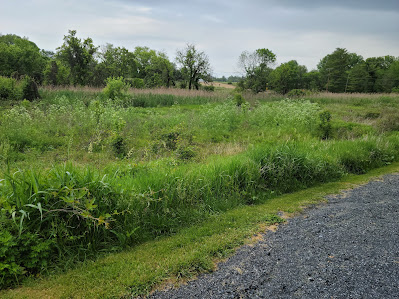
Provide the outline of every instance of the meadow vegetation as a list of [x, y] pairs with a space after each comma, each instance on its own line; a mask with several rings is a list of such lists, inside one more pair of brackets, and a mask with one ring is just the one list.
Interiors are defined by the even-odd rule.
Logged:
[[4, 288], [17, 285], [27, 277], [52, 273], [71, 268], [78, 262], [95, 258], [102, 254], [115, 252], [162, 236], [175, 234], [184, 228], [199, 224], [211, 217], [239, 207], [262, 204], [279, 195], [339, 179], [349, 174], [362, 174], [372, 169], [387, 165], [399, 160], [398, 95], [314, 94], [285, 98], [277, 94], [236, 94], [229, 91], [143, 90], [132, 89], [119, 78], [112, 78], [104, 90], [91, 88], [40, 89], [40, 99], [31, 101], [2, 100], [0, 108], [0, 249], [0, 287]]

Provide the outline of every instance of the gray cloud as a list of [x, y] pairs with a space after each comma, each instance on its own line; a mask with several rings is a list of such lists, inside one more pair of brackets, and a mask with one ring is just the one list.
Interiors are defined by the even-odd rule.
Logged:
[[216, 75], [226, 75], [235, 73], [238, 56], [245, 50], [251, 51], [263, 47], [270, 49], [277, 54], [279, 63], [294, 59], [311, 69], [315, 67], [320, 59], [338, 47], [343, 47], [366, 57], [388, 55], [399, 56], [399, 43], [397, 36], [399, 29], [399, 1], [310, 0], [297, 1], [291, 0], [278, 1], [274, 0], [221, 1], [199, 0], [188, 1], [174, 0], [141, 0], [133, 1], [125, 0], [85, 1], [71, 0], [67, 1], [45, 0], [35, 0], [27, 2], [22, 0], [3, 2], [0, 14], [0, 32], [27, 36], [42, 48], [53, 50], [62, 44], [62, 39], [69, 29], [76, 29], [80, 37], [92, 37], [96, 45], [108, 43], [132, 49], [136, 46], [148, 46], [157, 50], [164, 50], [173, 60], [177, 48], [183, 48], [187, 42], [194, 43], [209, 56]]

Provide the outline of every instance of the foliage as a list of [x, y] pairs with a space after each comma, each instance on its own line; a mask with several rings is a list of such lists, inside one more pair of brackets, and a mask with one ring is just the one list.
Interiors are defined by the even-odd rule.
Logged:
[[10, 34], [5, 35], [0, 35], [0, 76], [14, 77], [18, 79], [25, 75], [32, 77], [38, 82], [41, 83], [43, 79], [43, 72], [46, 62], [46, 58], [37, 46], [37, 45], [26, 38], [22, 38], [16, 35]]
[[272, 64], [276, 61], [276, 55], [268, 49], [262, 48], [264, 49], [258, 49], [251, 53], [247, 51], [242, 52], [239, 58], [238, 64], [241, 69], [246, 73], [245, 81], [243, 83], [245, 89], [250, 89], [255, 92], [265, 91], [269, 81], [268, 77], [272, 69], [270, 68]]
[[184, 78], [190, 90], [194, 87], [199, 90], [199, 81], [202, 80], [205, 82], [211, 81], [211, 69], [208, 56], [204, 52], [196, 50], [195, 45], [187, 44], [186, 49], [178, 50], [176, 59], [177, 63], [182, 67], [181, 71]]
[[32, 101], [36, 99], [40, 98], [40, 97], [37, 84], [36, 83], [33, 78], [29, 77], [30, 76], [25, 76], [22, 81], [22, 95], [23, 99], [25, 99], [29, 101]]
[[201, 88], [206, 91], [211, 92], [215, 91], [215, 86], [211, 85], [206, 85]]
[[319, 117], [320, 121], [319, 125], [320, 137], [322, 139], [329, 139], [331, 136], [332, 129], [331, 122], [331, 113], [328, 111], [322, 111], [324, 112], [320, 112]]
[[69, 67], [71, 75], [71, 83], [74, 85], [89, 85], [92, 74], [95, 61], [94, 56], [97, 51], [97, 47], [95, 47], [91, 38], [86, 38], [83, 42], [80, 38], [76, 37], [76, 30], [69, 30], [68, 35], [64, 36], [64, 43], [57, 50], [56, 57], [61, 61], [67, 66]]
[[[43, 89], [41, 101], [5, 104], [0, 111], [0, 165], [2, 169], [0, 194], [1, 228], [4, 233], [7, 264], [11, 265], [14, 259], [22, 261], [3, 270], [9, 284], [17, 283], [10, 271], [17, 273], [19, 281], [26, 275], [49, 272], [55, 267], [70, 268], [76, 261], [94, 257], [100, 252], [112, 252], [166, 234], [171, 234], [214, 215], [241, 205], [254, 204], [278, 194], [295, 190], [341, 177], [346, 173], [359, 173], [397, 161], [399, 157], [399, 136], [396, 131], [398, 100], [397, 95], [356, 95], [310, 94], [304, 99], [287, 100], [278, 95], [245, 93], [237, 96], [219, 92], [168, 90], [135, 90], [134, 94], [119, 101], [105, 98], [98, 89]], [[43, 259], [35, 260], [32, 269], [27, 266], [30, 254], [44, 240], [50, 240], [42, 249]], [[7, 244], [7, 231], [14, 237]]]
[[337, 48], [334, 52], [325, 56], [319, 63], [317, 67], [320, 72], [321, 77], [323, 86], [327, 91], [336, 92], [344, 92], [347, 88], [348, 77], [348, 73], [352, 68], [358, 64], [363, 62], [363, 57], [354, 53], [349, 53], [346, 49], [342, 48]]
[[144, 80], [140, 78], [136, 78], [129, 80], [125, 80], [130, 83], [131, 87], [138, 89], [140, 89], [144, 88], [145, 84], [144, 85]]
[[18, 100], [22, 97], [22, 93], [18, 85], [16, 80], [12, 78], [9, 78], [0, 76], [0, 100]]
[[309, 94], [310, 92], [303, 89], [293, 89], [291, 90], [285, 95], [289, 98], [294, 98], [303, 97]]
[[298, 89], [304, 85], [304, 75], [307, 71], [306, 66], [301, 66], [294, 60], [282, 64], [271, 72], [269, 76], [270, 83], [269, 84], [272, 89], [280, 93], [285, 94], [293, 89]]
[[44, 82], [42, 82], [46, 85], [59, 86], [66, 86], [70, 84], [70, 69], [59, 61], [60, 60], [52, 59], [54, 60], [49, 60], [46, 67], [44, 71]]
[[103, 93], [106, 98], [113, 100], [118, 99], [116, 98], [122, 99], [126, 97], [126, 92], [127, 92], [130, 85], [124, 82], [124, 78], [122, 77], [108, 77], [106, 81], [106, 86], [103, 90]]

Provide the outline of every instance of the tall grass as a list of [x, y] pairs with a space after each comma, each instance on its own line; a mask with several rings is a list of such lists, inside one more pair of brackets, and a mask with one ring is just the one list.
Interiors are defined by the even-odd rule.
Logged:
[[95, 255], [102, 251], [112, 251], [162, 235], [173, 233], [186, 226], [202, 220], [212, 214], [225, 211], [237, 206], [261, 202], [275, 195], [293, 191], [340, 178], [346, 173], [362, 173], [373, 168], [388, 164], [399, 159], [399, 134], [394, 134], [388, 139], [370, 137], [354, 141], [302, 142], [289, 142], [279, 145], [265, 144], [233, 157], [210, 159], [207, 164], [163, 165], [144, 167], [125, 167], [99, 172], [88, 168], [82, 169], [71, 164], [40, 172], [27, 170], [4, 174], [0, 191], [1, 206], [2, 278], [1, 284], [5, 286], [16, 283], [15, 278], [21, 278], [27, 273], [37, 273], [49, 267], [48, 261], [65, 266], [65, 261], [76, 261]]

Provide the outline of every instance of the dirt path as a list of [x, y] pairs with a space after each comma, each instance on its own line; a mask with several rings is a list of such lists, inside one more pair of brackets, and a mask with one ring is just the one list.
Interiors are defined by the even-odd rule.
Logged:
[[211, 274], [206, 274], [178, 289], [155, 293], [151, 298], [399, 298], [399, 175], [390, 175], [381, 180], [372, 182], [346, 193], [342, 196], [329, 199], [329, 203], [308, 211], [300, 216], [290, 219], [275, 232], [268, 232], [262, 241], [253, 247], [245, 246], [226, 262], [219, 265], [219, 269]]

